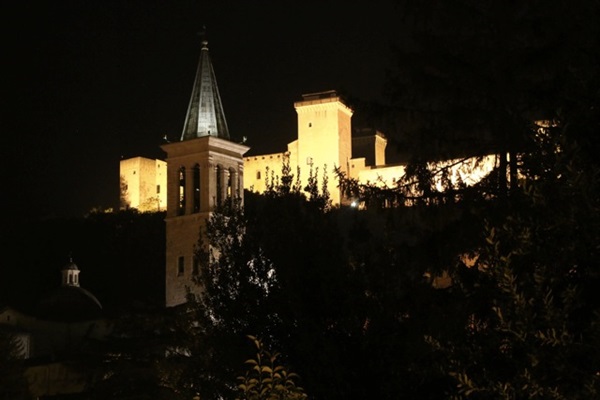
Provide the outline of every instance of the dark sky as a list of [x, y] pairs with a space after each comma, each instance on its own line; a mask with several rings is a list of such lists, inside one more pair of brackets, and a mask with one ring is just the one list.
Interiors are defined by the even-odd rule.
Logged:
[[293, 104], [304, 93], [335, 89], [366, 100], [381, 100], [385, 73], [391, 57], [390, 46], [398, 19], [391, 0], [363, 2], [337, 1], [105, 1], [20, 2], [3, 12], [12, 26], [3, 33], [5, 45], [3, 81], [5, 103], [2, 120], [4, 144], [3, 159], [3, 202], [9, 219], [25, 217], [78, 216], [96, 206], [103, 208], [118, 205], [118, 168], [120, 159], [135, 156], [161, 157], [160, 143], [163, 135], [177, 141], [181, 132], [200, 51], [200, 32], [205, 24], [213, 64], [231, 134], [236, 138], [247, 137], [252, 154], [283, 151], [286, 144], [296, 138], [296, 117]]

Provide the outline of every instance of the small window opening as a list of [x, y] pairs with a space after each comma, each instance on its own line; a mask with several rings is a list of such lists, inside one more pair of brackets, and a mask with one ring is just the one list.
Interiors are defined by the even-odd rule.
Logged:
[[184, 257], [182, 256], [181, 255], [178, 259], [178, 266], [177, 275], [179, 276], [183, 276], [184, 272]]

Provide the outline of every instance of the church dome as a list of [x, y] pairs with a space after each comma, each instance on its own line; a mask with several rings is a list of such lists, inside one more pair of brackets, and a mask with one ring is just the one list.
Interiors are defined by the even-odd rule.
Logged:
[[41, 300], [38, 306], [38, 317], [45, 320], [65, 322], [76, 322], [90, 320], [98, 318], [102, 315], [102, 306], [95, 296], [87, 290], [80, 287], [70, 286], [62, 286]]
[[93, 294], [79, 285], [79, 275], [80, 271], [76, 264], [71, 260], [62, 268], [62, 285], [41, 300], [38, 305], [37, 313], [39, 318], [47, 320], [65, 322], [76, 322], [90, 320], [99, 318], [102, 314], [102, 305]]

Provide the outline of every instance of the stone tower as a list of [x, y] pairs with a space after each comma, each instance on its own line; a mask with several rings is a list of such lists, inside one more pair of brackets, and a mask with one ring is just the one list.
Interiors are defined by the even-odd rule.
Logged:
[[151, 159], [138, 156], [126, 159], [120, 160], [120, 189], [121, 209], [135, 208], [142, 212], [151, 212], [164, 211], [166, 207], [166, 176], [167, 172], [166, 163], [162, 160]]
[[166, 160], [168, 173], [167, 178], [166, 249], [166, 306], [170, 307], [185, 303], [188, 290], [199, 294], [199, 289], [193, 281], [200, 270], [199, 262], [195, 257], [195, 249], [202, 229], [216, 205], [236, 197], [243, 200], [243, 156], [250, 148], [231, 141], [213, 68], [209, 54], [207, 41], [203, 41], [200, 58], [182, 133], [179, 141], [160, 146], [167, 154]]
[[321, 92], [303, 95], [301, 101], [295, 102], [294, 106], [298, 115], [297, 161], [300, 168], [303, 184], [305, 184], [310, 169], [317, 170], [318, 180], [322, 182], [323, 171], [326, 171], [328, 179], [328, 188], [333, 204], [342, 204], [342, 198], [334, 172], [334, 168], [340, 168], [342, 172], [348, 174], [350, 161], [352, 154], [351, 119], [353, 112], [349, 107], [345, 105], [338, 94], [334, 91]]

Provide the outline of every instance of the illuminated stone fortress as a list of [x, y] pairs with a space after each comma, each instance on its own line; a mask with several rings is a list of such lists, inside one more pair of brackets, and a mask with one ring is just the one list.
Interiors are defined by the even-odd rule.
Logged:
[[[284, 162], [288, 162], [293, 176], [299, 174], [302, 187], [307, 185], [310, 174], [314, 172], [320, 184], [325, 173], [327, 180], [327, 187], [333, 206], [348, 205], [353, 204], [353, 199], [344, 198], [338, 187], [337, 168], [347, 177], [354, 179], [361, 184], [369, 184], [381, 187], [395, 187], [399, 178], [405, 176], [405, 164], [386, 164], [386, 153], [387, 139], [383, 133], [371, 129], [353, 130], [351, 123], [352, 111], [334, 90], [303, 95], [301, 100], [293, 103], [298, 116], [297, 140], [287, 144], [287, 152], [244, 157], [244, 189], [262, 194], [269, 184], [272, 176], [280, 176]], [[448, 169], [449, 180], [454, 184], [460, 181], [468, 186], [478, 182], [494, 168], [498, 161], [496, 155], [491, 154], [483, 157], [472, 157], [442, 161], [437, 164]], [[438, 185], [441, 190], [441, 181]]]
[[[327, 178], [327, 188], [334, 205], [342, 204], [343, 198], [338, 188], [335, 172], [336, 167], [347, 176], [355, 177], [357, 171], [365, 169], [365, 157], [352, 159], [353, 145], [351, 119], [353, 112], [333, 90], [319, 93], [305, 94], [294, 106], [298, 116], [298, 139], [288, 144], [286, 152], [273, 154], [244, 157], [245, 180], [244, 178], [244, 189], [261, 193], [265, 190], [272, 176], [281, 175], [283, 162], [289, 163], [291, 174], [298, 175], [303, 188], [307, 185], [309, 176], [313, 173], [321, 183], [325, 174]], [[362, 140], [364, 150], [370, 154], [369, 160], [385, 163], [385, 152], [386, 140], [380, 133], [367, 137], [357, 138], [357, 144]]]
[[[351, 121], [353, 111], [334, 90], [303, 95], [294, 105], [298, 118], [297, 139], [287, 145], [287, 150], [277, 153], [243, 157], [250, 147], [231, 141], [213, 67], [209, 56], [208, 43], [203, 40], [200, 58], [180, 141], [161, 145], [167, 156], [165, 161], [138, 157], [120, 160], [121, 208], [135, 208], [141, 211], [166, 211], [166, 306], [174, 306], [186, 302], [186, 290], [194, 288], [193, 279], [200, 270], [194, 255], [194, 248], [198, 241], [200, 230], [215, 206], [228, 198], [237, 197], [243, 200], [244, 189], [259, 193], [265, 192], [272, 177], [280, 176], [284, 162], [289, 164], [291, 174], [305, 187], [312, 172], [321, 186], [325, 173], [332, 206], [351, 204], [351, 200], [343, 197], [338, 187], [336, 168], [359, 183], [393, 187], [397, 179], [404, 175], [404, 165], [386, 165], [385, 153], [387, 140], [381, 132], [366, 130], [353, 133]], [[471, 184], [477, 182], [492, 169], [497, 162], [495, 155], [489, 155], [482, 164], [473, 158], [459, 161], [448, 160], [451, 180]]]
[[[367, 130], [353, 130], [351, 122], [353, 111], [334, 90], [317, 93], [305, 94], [293, 105], [297, 113], [297, 139], [287, 145], [287, 150], [277, 153], [243, 157], [244, 172], [243, 189], [263, 193], [273, 176], [281, 176], [283, 161], [288, 162], [294, 177], [299, 173], [300, 182], [305, 186], [312, 171], [322, 183], [323, 174], [327, 175], [329, 193], [334, 206], [348, 203], [350, 199], [344, 199], [337, 186], [337, 178], [334, 172], [337, 167], [347, 176], [360, 182], [393, 187], [398, 178], [404, 175], [404, 166], [400, 164], [386, 165], [386, 152], [387, 140], [382, 132]], [[121, 160], [121, 192], [125, 208], [130, 207], [145, 211], [165, 210], [167, 201], [163, 188], [167, 185], [164, 161], [139, 157]], [[203, 93], [203, 101], [207, 104], [218, 104], [214, 109], [189, 109], [185, 124], [188, 132], [193, 121], [202, 126], [203, 135], [219, 137], [220, 133], [213, 127], [212, 134], [209, 126], [217, 121], [226, 128], [226, 123], [212, 66], [208, 57], [208, 47], [204, 46], [201, 53], [206, 55], [206, 61], [200, 63], [193, 91], [197, 94]], [[448, 164], [452, 165], [450, 178], [455, 181], [459, 179], [468, 185], [477, 182], [494, 167], [496, 156], [489, 156], [475, 167], [476, 159], [466, 159], [458, 163], [454, 160], [448, 160]]]

